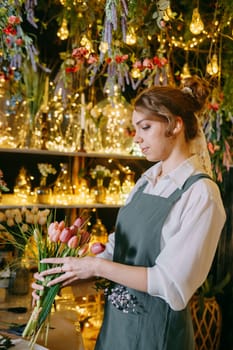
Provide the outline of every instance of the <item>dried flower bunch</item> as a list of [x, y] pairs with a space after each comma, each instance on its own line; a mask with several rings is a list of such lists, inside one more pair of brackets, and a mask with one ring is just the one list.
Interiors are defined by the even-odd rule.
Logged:
[[[8, 61], [13, 71], [21, 68], [24, 57], [29, 57], [34, 68], [36, 71], [36, 64], [38, 52], [35, 47], [32, 40], [24, 31], [22, 27], [22, 23], [23, 21], [20, 7], [18, 1], [1, 0], [0, 7], [0, 38], [2, 49], [0, 61]], [[27, 19], [34, 27], [38, 27], [37, 26], [34, 20], [34, 16], [32, 3], [36, 4], [36, 1], [25, 1], [25, 8], [27, 12]]]
[[12, 245], [19, 251], [20, 255], [22, 255], [28, 242], [29, 238], [33, 235], [33, 231], [35, 226], [42, 228], [46, 226], [50, 211], [49, 209], [45, 209], [41, 210], [35, 207], [31, 209], [23, 208], [8, 209], [0, 212], [0, 248], [7, 244]]

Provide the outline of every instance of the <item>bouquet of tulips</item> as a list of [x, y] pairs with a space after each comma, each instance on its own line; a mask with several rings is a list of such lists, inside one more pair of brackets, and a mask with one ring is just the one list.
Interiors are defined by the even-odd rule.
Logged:
[[[86, 226], [89, 220], [83, 216], [79, 216], [70, 227], [66, 226], [64, 221], [59, 222], [57, 221], [49, 223], [48, 226], [46, 235], [35, 228], [34, 235], [37, 244], [38, 254], [38, 272], [41, 272], [51, 267], [51, 264], [41, 263], [40, 261], [45, 258], [54, 257], [64, 257], [68, 256], [77, 257], [81, 257], [87, 254], [89, 250], [90, 233], [86, 230]], [[30, 340], [30, 349], [32, 349], [42, 331], [45, 331], [45, 344], [47, 340], [49, 325], [49, 318], [55, 298], [61, 287], [59, 283], [48, 288], [46, 288], [47, 283], [58, 276], [59, 274], [46, 276], [43, 282], [44, 287], [43, 291], [40, 291], [40, 298], [37, 302], [33, 310], [30, 318], [26, 326], [22, 335], [25, 338]], [[56, 267], [60, 265], [55, 265]]]

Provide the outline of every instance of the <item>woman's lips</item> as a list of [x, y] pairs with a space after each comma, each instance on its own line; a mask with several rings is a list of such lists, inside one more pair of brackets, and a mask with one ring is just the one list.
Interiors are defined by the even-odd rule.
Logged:
[[148, 152], [149, 148], [147, 147], [143, 147], [142, 149], [141, 147], [141, 152], [144, 154]]

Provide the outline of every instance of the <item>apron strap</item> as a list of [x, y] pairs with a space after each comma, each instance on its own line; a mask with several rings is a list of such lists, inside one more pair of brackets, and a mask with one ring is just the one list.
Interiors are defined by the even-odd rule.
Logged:
[[179, 188], [174, 191], [168, 198], [168, 199], [174, 203], [179, 199], [186, 190], [188, 190], [191, 185], [200, 179], [205, 178], [207, 178], [213, 181], [213, 180], [209, 175], [204, 173], [200, 173], [200, 174], [193, 175], [188, 178], [183, 185], [181, 189]]

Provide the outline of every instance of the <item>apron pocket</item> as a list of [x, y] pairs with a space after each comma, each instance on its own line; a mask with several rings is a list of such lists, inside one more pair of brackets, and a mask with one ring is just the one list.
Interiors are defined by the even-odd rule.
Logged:
[[100, 333], [97, 344], [96, 349], [107, 350], [129, 350], [136, 349], [138, 339], [137, 335], [140, 334], [139, 325], [139, 315], [132, 313], [126, 313], [118, 309], [113, 305], [108, 302], [105, 308], [105, 312], [104, 321]]

